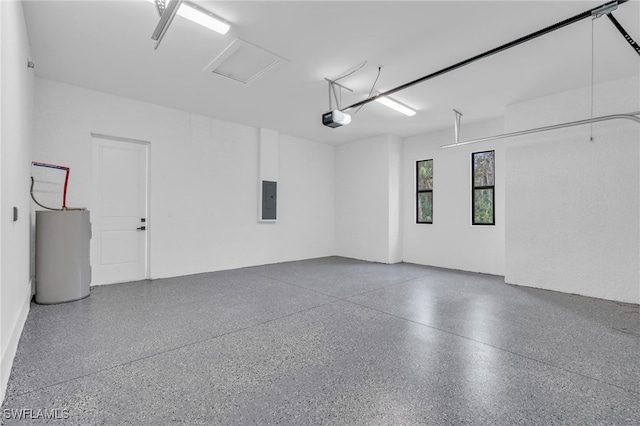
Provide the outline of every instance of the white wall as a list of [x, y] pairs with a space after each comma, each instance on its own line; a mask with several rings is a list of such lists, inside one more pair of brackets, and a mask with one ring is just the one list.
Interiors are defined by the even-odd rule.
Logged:
[[[257, 216], [259, 221], [266, 222], [274, 221], [272, 219], [263, 219], [263, 181], [279, 182], [279, 161], [280, 151], [279, 144], [280, 136], [279, 132], [270, 129], [260, 128], [259, 131], [258, 155], [259, 159], [258, 176], [258, 198], [257, 205], [258, 209]], [[276, 194], [276, 220], [277, 218], [277, 192]]]
[[[505, 253], [504, 248], [505, 218], [504, 211], [505, 199], [504, 195], [506, 168], [503, 143], [499, 141], [442, 149], [441, 145], [449, 144], [454, 141], [453, 116], [451, 129], [404, 138], [403, 168], [403, 212], [402, 216], [403, 238], [403, 257], [405, 262], [500, 275], [504, 274]], [[471, 226], [471, 152], [495, 150], [496, 179], [495, 184], [495, 226]], [[433, 199], [433, 224], [416, 224], [416, 161], [433, 159], [434, 180]], [[467, 124], [462, 118], [460, 141], [503, 133], [505, 124], [501, 118], [481, 123]]]
[[151, 277], [156, 278], [332, 255], [335, 251], [334, 226], [334, 147], [281, 134], [279, 141], [278, 223], [259, 223], [256, 214], [258, 210], [258, 129], [42, 79], [36, 79], [36, 138], [34, 160], [71, 166], [68, 205], [91, 207], [91, 132], [109, 135], [150, 141], [150, 215], [149, 220]]
[[[0, 200], [0, 233], [1, 237], [0, 254], [0, 401], [4, 399], [5, 390], [18, 342], [29, 308], [31, 293], [29, 250], [30, 233], [29, 164], [32, 143], [33, 113], [33, 70], [27, 68], [27, 60], [29, 56], [29, 47], [21, 1], [0, 1], [0, 91], [1, 95], [0, 118]], [[12, 210], [14, 206], [18, 208], [18, 220], [14, 222], [12, 216]]]
[[402, 139], [394, 135], [390, 135], [388, 145], [389, 169], [389, 246], [388, 263], [395, 263], [402, 262], [403, 258], [403, 240], [401, 216], [403, 208], [402, 203], [402, 158], [403, 148]]
[[401, 143], [398, 137], [390, 135], [384, 135], [340, 145], [336, 149], [336, 173], [335, 188], [336, 210], [336, 231], [337, 254], [342, 256], [384, 263], [393, 263], [401, 261], [401, 233], [396, 218], [400, 215], [399, 169]]
[[[593, 125], [594, 142], [590, 142], [590, 127], [584, 126], [526, 136], [508, 141], [507, 148], [507, 180], [506, 281], [510, 283], [627, 302], [640, 303], [640, 196], [640, 126], [633, 122], [614, 121]], [[590, 115], [590, 89], [586, 88], [529, 101], [508, 107], [506, 124], [508, 131], [512, 131], [585, 118]], [[640, 88], [637, 77], [598, 85], [595, 89], [594, 116], [640, 110]]]

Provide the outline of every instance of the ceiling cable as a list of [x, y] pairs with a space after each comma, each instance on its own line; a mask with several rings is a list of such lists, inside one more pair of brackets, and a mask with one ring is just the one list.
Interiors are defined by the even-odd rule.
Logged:
[[[341, 95], [340, 98], [339, 100], [338, 97], [336, 90], [336, 85], [332, 83], [330, 83], [330, 87], [337, 106], [337, 110], [341, 108]], [[341, 94], [341, 91], [340, 92]]]
[[[326, 78], [325, 79], [328, 83], [329, 111], [333, 111], [333, 101], [335, 100], [337, 110], [341, 108], [342, 94], [342, 88], [350, 92], [354, 91], [341, 84], [337, 83], [337, 81], [345, 78], [352, 75], [361, 69], [369, 62], [365, 60], [360, 63], [349, 69], [337, 77], [332, 79]], [[335, 91], [339, 89], [339, 92]], [[335, 88], [338, 86], [338, 89]]]
[[343, 74], [333, 79], [332, 82], [336, 82], [341, 79], [345, 78], [355, 73], [361, 69], [366, 65], [368, 61], [364, 59], [364, 61], [357, 65], [353, 68], [350, 70], [345, 71]]
[[[382, 67], [380, 64], [378, 67], [378, 72], [370, 91], [367, 97], [370, 97], [374, 91], [376, 84], [380, 76]], [[361, 105], [354, 113], [355, 114], [359, 112], [361, 108], [365, 105]]]

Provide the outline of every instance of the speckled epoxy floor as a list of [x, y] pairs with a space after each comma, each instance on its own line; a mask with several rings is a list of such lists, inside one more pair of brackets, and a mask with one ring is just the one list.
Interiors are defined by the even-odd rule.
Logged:
[[500, 277], [406, 264], [385, 265], [333, 257], [174, 278], [92, 288], [89, 299], [55, 306], [32, 305], [15, 360], [2, 413], [5, 424], [24, 423], [10, 418], [10, 410], [57, 410], [65, 420], [31, 420], [36, 424], [261, 424], [471, 424], [516, 425], [520, 424], [633, 425], [640, 424], [640, 323], [638, 306], [506, 285]]

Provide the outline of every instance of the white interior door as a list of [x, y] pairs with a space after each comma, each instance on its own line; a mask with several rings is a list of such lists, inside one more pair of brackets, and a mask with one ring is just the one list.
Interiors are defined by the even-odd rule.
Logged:
[[92, 285], [140, 280], [148, 278], [148, 243], [149, 239], [148, 216], [148, 144], [97, 136], [93, 135], [93, 172], [91, 217], [92, 225], [91, 257], [92, 273]]

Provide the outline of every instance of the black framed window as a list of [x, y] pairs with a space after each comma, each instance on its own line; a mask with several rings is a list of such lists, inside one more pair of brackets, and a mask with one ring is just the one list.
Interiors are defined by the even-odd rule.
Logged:
[[433, 223], [433, 159], [416, 161], [416, 223], [425, 223], [429, 224]]
[[472, 225], [495, 225], [495, 151], [485, 151], [472, 153]]

